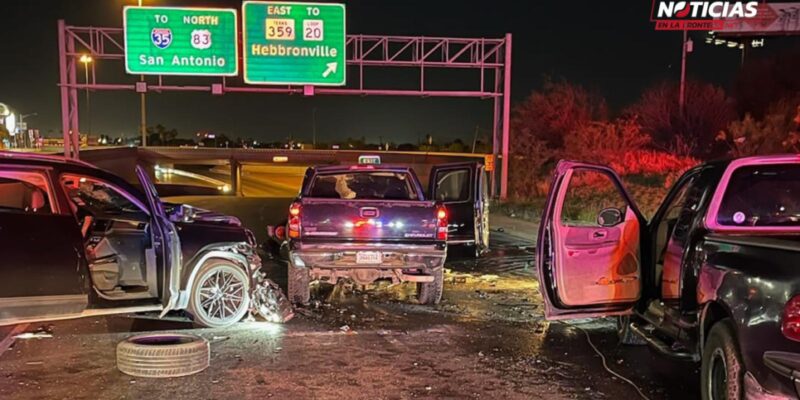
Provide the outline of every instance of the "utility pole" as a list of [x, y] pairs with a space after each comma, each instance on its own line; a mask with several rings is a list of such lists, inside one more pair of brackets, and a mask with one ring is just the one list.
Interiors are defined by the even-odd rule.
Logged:
[[476, 144], [479, 131], [479, 125], [476, 125], [473, 139], [472, 146], [472, 153], [475, 153], [476, 148]]
[[688, 39], [688, 30], [683, 31], [682, 51], [681, 70], [681, 74], [679, 92], [679, 111], [681, 116], [685, 116], [685, 96], [686, 74], [686, 64], [687, 54], [692, 52], [693, 48], [693, 43], [689, 37]]
[[316, 107], [312, 107], [312, 146], [315, 150], [316, 148], [316, 111]]

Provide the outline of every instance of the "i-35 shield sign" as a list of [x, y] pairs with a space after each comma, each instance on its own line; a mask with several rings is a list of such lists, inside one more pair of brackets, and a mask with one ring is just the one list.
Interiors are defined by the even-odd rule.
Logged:
[[172, 42], [172, 33], [170, 29], [160, 28], [154, 28], [151, 32], [151, 39], [154, 45], [160, 49], [167, 49]]

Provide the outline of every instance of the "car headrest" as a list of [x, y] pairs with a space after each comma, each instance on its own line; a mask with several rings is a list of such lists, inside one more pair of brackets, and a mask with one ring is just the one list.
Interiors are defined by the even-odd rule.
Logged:
[[46, 205], [46, 201], [43, 193], [39, 190], [34, 190], [31, 192], [30, 205], [34, 212], [42, 208]]

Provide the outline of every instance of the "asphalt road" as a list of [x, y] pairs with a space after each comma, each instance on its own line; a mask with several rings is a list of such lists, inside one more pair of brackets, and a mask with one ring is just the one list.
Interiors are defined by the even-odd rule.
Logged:
[[[533, 260], [533, 242], [506, 233], [492, 232], [492, 252], [477, 261], [453, 255], [449, 259], [443, 303], [434, 307], [415, 305], [412, 287], [379, 285], [362, 291], [347, 285], [318, 287], [311, 307], [296, 310], [297, 317], [283, 325], [260, 322], [241, 323], [226, 329], [196, 329], [180, 315], [171, 316], [169, 321], [157, 320], [152, 315], [120, 316], [64, 321], [26, 326], [35, 338], [15, 340], [8, 351], [0, 354], [0, 399], [39, 399], [46, 398], [93, 399], [157, 398], [184, 399], [276, 398], [287, 399], [400, 399], [423, 398], [479, 399], [568, 399], [639, 399], [635, 388], [608, 373], [587, 340], [587, 335], [607, 359], [609, 367], [636, 383], [649, 399], [698, 399], [697, 365], [664, 360], [645, 347], [624, 347], [617, 344], [612, 320], [591, 320], [574, 323], [551, 323], [544, 320]], [[212, 341], [211, 368], [194, 376], [165, 380], [134, 378], [115, 370], [115, 344], [135, 332], [166, 331], [191, 331]], [[256, 232], [288, 204], [288, 199], [236, 199], [220, 197], [183, 199], [198, 205], [237, 215]], [[270, 261], [265, 269], [278, 284], [285, 284], [285, 267]], [[13, 327], [0, 330], [4, 338]]]

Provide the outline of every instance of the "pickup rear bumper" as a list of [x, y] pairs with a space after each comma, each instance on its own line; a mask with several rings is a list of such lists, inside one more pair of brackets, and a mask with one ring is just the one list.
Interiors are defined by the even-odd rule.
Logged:
[[[379, 279], [390, 279], [395, 283], [408, 281], [413, 282], [432, 282], [431, 270], [443, 267], [446, 256], [446, 246], [443, 242], [423, 245], [414, 244], [360, 243], [292, 243], [289, 250], [289, 261], [294, 268], [307, 268], [312, 279], [326, 280], [334, 283], [340, 278], [350, 278], [360, 284], [367, 284]], [[376, 252], [381, 254], [379, 263], [358, 263], [357, 254], [360, 252]]]

